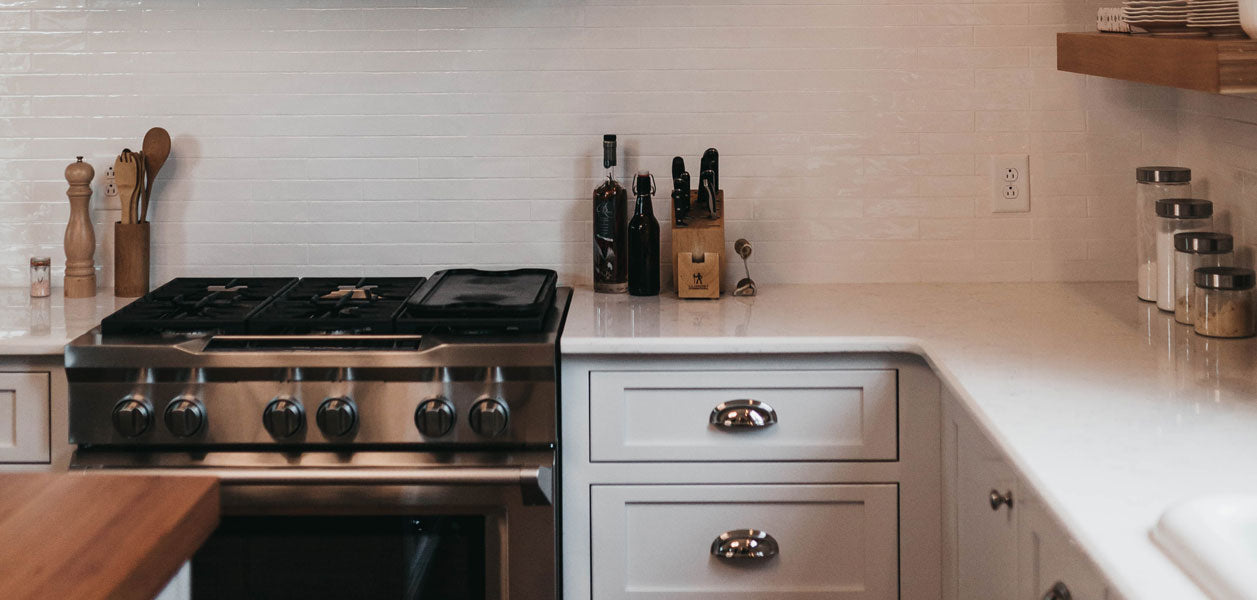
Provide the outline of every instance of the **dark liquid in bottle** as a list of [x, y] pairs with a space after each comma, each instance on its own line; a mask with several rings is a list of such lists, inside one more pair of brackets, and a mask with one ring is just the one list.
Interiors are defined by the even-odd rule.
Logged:
[[627, 195], [625, 189], [613, 180], [609, 179], [593, 191], [594, 208], [593, 212], [594, 234], [594, 275], [595, 291], [603, 293], [624, 293], [627, 289]]
[[627, 214], [627, 195], [625, 189], [614, 180], [612, 168], [616, 163], [616, 136], [609, 134], [603, 137], [604, 166], [607, 170], [607, 180], [593, 191], [594, 287], [597, 293], [625, 293], [628, 287]]
[[649, 173], [638, 173], [635, 189], [637, 197], [634, 215], [628, 225], [629, 266], [628, 289], [630, 294], [638, 296], [651, 296], [658, 295], [660, 291], [660, 233], [659, 224], [653, 213], [652, 194], [652, 179]]

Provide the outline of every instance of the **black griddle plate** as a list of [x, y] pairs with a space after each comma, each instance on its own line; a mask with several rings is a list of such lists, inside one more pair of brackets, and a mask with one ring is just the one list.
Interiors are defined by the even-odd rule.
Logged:
[[554, 299], [558, 273], [545, 269], [521, 269], [505, 271], [486, 271], [474, 269], [451, 269], [437, 272], [408, 301], [396, 324], [398, 333], [420, 333], [432, 331], [474, 332], [497, 331], [539, 331]]

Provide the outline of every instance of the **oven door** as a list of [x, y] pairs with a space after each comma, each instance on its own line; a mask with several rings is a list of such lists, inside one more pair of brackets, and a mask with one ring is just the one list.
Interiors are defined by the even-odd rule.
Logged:
[[184, 453], [106, 453], [81, 451], [75, 455], [75, 468], [137, 469], [146, 474], [193, 474], [218, 476], [221, 482], [223, 515], [220, 526], [192, 560], [192, 600], [255, 598], [316, 600], [337, 598], [511, 600], [557, 598], [556, 541], [552, 452], [488, 455], [408, 453], [301, 454], [220, 452], [194, 456]]

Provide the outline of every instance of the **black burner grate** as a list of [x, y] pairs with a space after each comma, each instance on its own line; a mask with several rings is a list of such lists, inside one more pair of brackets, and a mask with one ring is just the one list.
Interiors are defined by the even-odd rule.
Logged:
[[380, 334], [394, 332], [394, 321], [407, 299], [426, 279], [419, 278], [304, 278], [247, 321], [249, 332], [257, 334], [293, 334], [326, 333]]
[[297, 278], [176, 278], [102, 320], [102, 334], [207, 333], [245, 333], [247, 319], [265, 305], [269, 299], [296, 283]]

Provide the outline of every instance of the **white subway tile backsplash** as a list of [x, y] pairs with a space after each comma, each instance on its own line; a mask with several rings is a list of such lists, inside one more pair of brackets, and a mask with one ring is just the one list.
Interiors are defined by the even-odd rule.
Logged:
[[[1054, 33], [1089, 28], [1096, 5], [1089, 0], [996, 1], [936, 0], [461, 0], [440, 3], [417, 0], [27, 0], [0, 6], [0, 262], [0, 285], [22, 285], [28, 256], [51, 253], [58, 263], [67, 210], [63, 169], [78, 154], [97, 167], [95, 214], [102, 245], [118, 209], [103, 202], [103, 172], [122, 147], [137, 148], [145, 130], [160, 124], [174, 136], [172, 156], [160, 175], [152, 210], [154, 278], [234, 272], [250, 274], [425, 273], [444, 266], [548, 266], [574, 284], [589, 280], [589, 194], [602, 178], [600, 134], [619, 133], [621, 182], [637, 169], [650, 169], [659, 179], [655, 209], [670, 240], [667, 172], [673, 155], [684, 155], [694, 171], [703, 148], [720, 148], [729, 233], [756, 242], [752, 268], [763, 283], [786, 282], [1080, 279], [1129, 278], [1133, 165], [1178, 158], [1181, 128], [1185, 157], [1207, 157], [1219, 172], [1206, 185], [1235, 197], [1257, 188], [1257, 124], [1248, 101], [1221, 100], [1055, 72]], [[1030, 154], [1034, 197], [1028, 214], [990, 215], [990, 156]], [[1257, 215], [1237, 205], [1228, 209], [1238, 227], [1257, 232]]]

